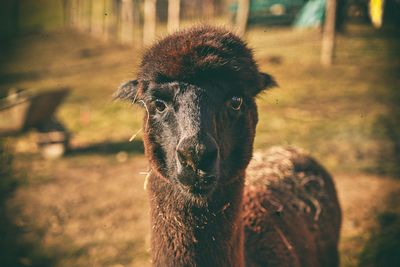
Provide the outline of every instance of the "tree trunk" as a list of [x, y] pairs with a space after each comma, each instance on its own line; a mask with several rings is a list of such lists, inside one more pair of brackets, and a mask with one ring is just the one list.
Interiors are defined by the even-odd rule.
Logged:
[[322, 65], [327, 66], [331, 66], [333, 62], [334, 53], [335, 47], [335, 30], [336, 8], [336, 0], [327, 0], [325, 21], [324, 25], [322, 41], [321, 60]]
[[70, 0], [69, 7], [69, 12], [70, 24], [72, 27], [76, 27], [77, 7], [77, 0]]
[[87, 18], [88, 32], [90, 32], [90, 34], [93, 30], [92, 18], [93, 10], [93, 0], [88, 0], [88, 9]]
[[169, 0], [168, 3], [168, 32], [171, 33], [174, 31], [179, 29], [180, 19], [180, 0]]
[[156, 25], [156, 0], [145, 0], [144, 3], [144, 15], [143, 36], [143, 41], [144, 45], [148, 45], [153, 41], [155, 37]]
[[70, 16], [71, 12], [71, 9], [70, 4], [71, 6], [70, 0], [62, 0], [63, 19], [64, 26], [70, 26], [71, 20]]
[[80, 0], [78, 3], [79, 9], [79, 26], [81, 30], [85, 31], [89, 31], [89, 24], [87, 19], [88, 15], [88, 2], [84, 0]]
[[76, 0], [76, 26], [80, 31], [83, 28], [82, 23], [82, 0]]
[[119, 16], [120, 12], [119, 12], [121, 4], [121, 0], [112, 0], [111, 3], [111, 5], [109, 5], [109, 10], [108, 14], [109, 20], [109, 24], [108, 28], [110, 40], [111, 39], [115, 41], [118, 41], [119, 33], [118, 35], [119, 29]]
[[133, 38], [132, 36], [134, 45], [139, 47], [143, 45], [143, 34], [142, 29], [143, 31], [142, 24], [142, 17], [141, 8], [142, 0], [133, 0]]
[[108, 27], [109, 21], [108, 6], [108, 2], [107, 0], [103, 0], [103, 4], [102, 21], [102, 34], [104, 39], [107, 40], [109, 39], [109, 34]]
[[250, 4], [250, 1], [248, 0], [238, 0], [238, 8], [236, 18], [236, 23], [237, 33], [239, 36], [243, 36], [245, 34], [248, 20]]

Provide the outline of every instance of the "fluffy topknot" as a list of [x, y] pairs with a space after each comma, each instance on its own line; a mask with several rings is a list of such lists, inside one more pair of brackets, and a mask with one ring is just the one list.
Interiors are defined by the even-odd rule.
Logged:
[[177, 32], [161, 40], [149, 48], [144, 55], [140, 67], [138, 81], [150, 81], [161, 82], [177, 81], [186, 82], [194, 84], [201, 84], [208, 81], [220, 81], [233, 83], [240, 87], [247, 92], [254, 95], [266, 86], [265, 81], [265, 75], [260, 74], [251, 51], [241, 39], [229, 31], [219, 28], [208, 26], [200, 26]]

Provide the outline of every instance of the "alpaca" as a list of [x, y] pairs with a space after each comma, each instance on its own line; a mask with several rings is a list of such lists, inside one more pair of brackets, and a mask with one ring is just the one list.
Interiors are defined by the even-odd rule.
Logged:
[[146, 110], [143, 135], [145, 151], [151, 170], [149, 174], [147, 188], [151, 205], [151, 242], [152, 264], [158, 266], [338, 266], [338, 240], [341, 218], [341, 213], [334, 185], [330, 176], [316, 161], [299, 149], [274, 147], [265, 153], [256, 153], [250, 167], [246, 170], [253, 155], [253, 144], [258, 117], [255, 96], [276, 84], [269, 74], [259, 72], [251, 51], [242, 40], [229, 31], [208, 26], [201, 26], [178, 32], [159, 41], [147, 50], [142, 59], [137, 79], [122, 84], [116, 93], [116, 97], [141, 104]]

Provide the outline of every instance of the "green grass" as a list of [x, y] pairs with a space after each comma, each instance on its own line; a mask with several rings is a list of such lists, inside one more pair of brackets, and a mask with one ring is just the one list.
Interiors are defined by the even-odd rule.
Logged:
[[[0, 37], [3, 35], [11, 35], [15, 34], [36, 32], [52, 30], [59, 28], [63, 25], [62, 1], [42, 0], [29, 1], [25, 0], [13, 1], [5, 0], [0, 3]], [[18, 10], [16, 13], [13, 3], [15, 3], [18, 2]]]
[[[395, 123], [400, 114], [395, 102], [399, 97], [397, 91], [399, 62], [393, 59], [399, 58], [399, 37], [394, 33], [380, 33], [366, 27], [352, 26], [346, 34], [338, 37], [335, 65], [330, 68], [322, 68], [319, 63], [320, 33], [315, 31], [302, 32], [278, 29], [265, 30], [261, 28], [256, 28], [250, 31], [247, 37], [248, 44], [254, 48], [255, 56], [262, 70], [274, 75], [280, 86], [260, 96], [258, 100], [260, 118], [255, 145], [257, 149], [279, 144], [296, 145], [307, 149], [332, 171], [382, 173], [395, 176], [399, 174], [397, 163], [399, 155], [397, 138], [400, 134], [399, 126]], [[12, 59], [2, 66], [5, 75], [15, 73], [36, 73], [38, 78], [16, 80], [3, 84], [3, 88], [13, 85], [39, 90], [64, 86], [71, 87], [72, 93], [60, 110], [59, 115], [74, 135], [73, 142], [78, 145], [100, 142], [116, 142], [129, 139], [130, 135], [141, 128], [142, 112], [139, 108], [110, 101], [113, 92], [120, 82], [135, 76], [140, 51], [122, 47], [105, 45], [79, 34], [56, 33], [50, 36], [43, 35], [39, 41], [33, 37], [24, 37], [9, 54]], [[274, 63], [274, 59], [278, 58], [280, 63]]]
[[[281, 87], [274, 89], [262, 96], [258, 102], [260, 110], [260, 120], [256, 140], [256, 147], [263, 148], [276, 144], [298, 145], [307, 149], [332, 170], [347, 172], [372, 172], [399, 175], [393, 167], [396, 163], [399, 151], [395, 151], [396, 143], [381, 132], [385, 129], [379, 126], [384, 117], [391, 121], [399, 117], [398, 109], [391, 99], [398, 97], [395, 89], [399, 83], [399, 77], [394, 75], [400, 66], [394, 59], [400, 57], [399, 49], [393, 49], [400, 40], [394, 33], [379, 33], [361, 27], [351, 27], [345, 35], [338, 37], [335, 65], [330, 68], [324, 68], [319, 65], [320, 35], [316, 32], [299, 32], [274, 35], [274, 31], [263, 34], [260, 28], [249, 33], [249, 43], [253, 46], [261, 69], [273, 73]], [[271, 58], [280, 58], [282, 64], [270, 64]], [[393, 125], [397, 132], [391, 134], [398, 137], [398, 126]], [[382, 161], [386, 161], [387, 166], [382, 166]]]
[[[296, 31], [278, 28], [253, 27], [245, 38], [254, 50], [256, 59], [261, 69], [274, 75], [281, 86], [262, 95], [258, 101], [260, 117], [255, 147], [264, 148], [278, 144], [298, 145], [307, 149], [333, 171], [378, 173], [396, 176], [400, 176], [400, 168], [397, 163], [400, 159], [399, 127], [400, 112], [398, 106], [400, 96], [398, 92], [400, 63], [400, 34], [392, 29], [377, 31], [366, 26], [350, 25], [345, 33], [338, 36], [335, 64], [332, 68], [324, 68], [319, 64], [321, 36], [320, 31]], [[13, 48], [0, 56], [5, 61], [0, 65], [6, 78], [0, 86], [4, 89], [10, 86], [20, 86], [37, 90], [66, 86], [72, 88], [72, 94], [61, 108], [59, 114], [74, 135], [74, 143], [78, 145], [100, 142], [120, 142], [141, 128], [141, 111], [137, 108], [129, 108], [123, 104], [110, 102], [112, 93], [121, 81], [134, 77], [141, 51], [107, 44], [83, 35], [61, 33], [49, 35], [44, 31], [40, 37], [21, 37], [18, 43], [10, 44]], [[21, 29], [39, 28], [43, 30], [56, 29], [63, 25], [61, 1], [23, 1], [20, 8]], [[103, 15], [103, 1], [95, 1], [93, 7], [94, 14]], [[100, 25], [102, 20], [101, 16], [92, 18], [92, 23]], [[165, 25], [159, 25], [158, 34], [165, 34]], [[10, 5], [5, 3], [3, 11], [9, 14]], [[16, 75], [14, 79], [7, 78], [10, 74]], [[21, 73], [29, 78], [18, 78]], [[4, 26], [7, 19], [3, 13]]]

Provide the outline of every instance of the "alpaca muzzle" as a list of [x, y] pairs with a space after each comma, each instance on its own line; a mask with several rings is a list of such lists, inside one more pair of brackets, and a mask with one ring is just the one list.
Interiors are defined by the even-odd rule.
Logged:
[[178, 169], [179, 170], [178, 179], [183, 185], [191, 188], [195, 191], [202, 192], [207, 192], [214, 188], [218, 179], [218, 175], [219, 150], [216, 141], [208, 135], [203, 138], [195, 137], [195, 136], [183, 138], [179, 143], [176, 150]]

